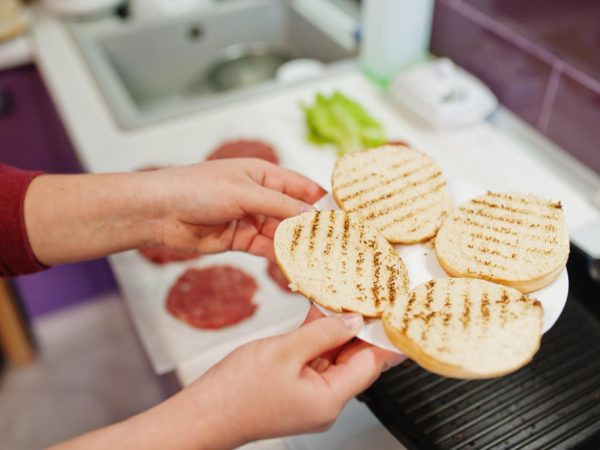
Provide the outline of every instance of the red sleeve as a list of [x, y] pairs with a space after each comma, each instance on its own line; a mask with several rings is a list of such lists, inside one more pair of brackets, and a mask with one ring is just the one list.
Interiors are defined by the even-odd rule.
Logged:
[[0, 164], [0, 276], [11, 276], [39, 271], [45, 268], [35, 257], [31, 248], [27, 235], [24, 216], [24, 200], [27, 189], [31, 181], [43, 172], [33, 172], [25, 171], [8, 166]]

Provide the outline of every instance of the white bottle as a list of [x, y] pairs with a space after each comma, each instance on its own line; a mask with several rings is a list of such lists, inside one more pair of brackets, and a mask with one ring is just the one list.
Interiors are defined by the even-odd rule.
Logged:
[[359, 58], [362, 69], [368, 76], [384, 86], [388, 84], [391, 78], [404, 68], [422, 60], [428, 55], [434, 0], [363, 0], [362, 13], [362, 35]]

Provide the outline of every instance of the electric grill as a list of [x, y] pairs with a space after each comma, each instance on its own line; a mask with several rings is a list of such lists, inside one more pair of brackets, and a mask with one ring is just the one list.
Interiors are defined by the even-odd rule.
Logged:
[[540, 350], [532, 362], [515, 373], [495, 379], [470, 381], [450, 379], [432, 374], [409, 361], [383, 374], [377, 382], [360, 397], [388, 430], [409, 449], [440, 450], [478, 449], [600, 449], [600, 285], [590, 277], [590, 264], [585, 254], [572, 246], [568, 267], [570, 282], [569, 298], [561, 316], [553, 328], [543, 336]]

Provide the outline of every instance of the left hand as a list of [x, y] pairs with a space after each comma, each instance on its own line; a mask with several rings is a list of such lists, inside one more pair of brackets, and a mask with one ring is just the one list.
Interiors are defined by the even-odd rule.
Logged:
[[193, 165], [148, 172], [143, 175], [152, 178], [152, 185], [160, 187], [162, 200], [159, 205], [159, 225], [155, 244], [198, 253], [215, 253], [229, 250], [244, 251], [274, 260], [273, 237], [280, 220], [314, 209], [311, 205], [327, 193], [319, 185], [297, 173], [258, 159], [230, 159], [205, 162]]

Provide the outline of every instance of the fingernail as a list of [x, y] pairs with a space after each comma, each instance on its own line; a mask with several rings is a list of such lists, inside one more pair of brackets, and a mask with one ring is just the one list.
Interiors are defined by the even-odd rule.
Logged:
[[386, 362], [381, 372], [385, 372], [393, 367], [394, 367], [406, 360], [406, 355], [398, 353], [397, 353], [392, 356], [390, 360], [386, 361]]
[[313, 362], [309, 366], [314, 370], [319, 373], [324, 371], [328, 368], [330, 364], [328, 360], [319, 357], [312, 361]]
[[340, 317], [348, 329], [353, 332], [357, 332], [361, 328], [363, 324], [363, 317], [359, 314], [352, 313], [350, 314], [345, 314]]
[[316, 208], [312, 205], [304, 203], [301, 203], [300, 206], [300, 213], [311, 212], [316, 211]]

